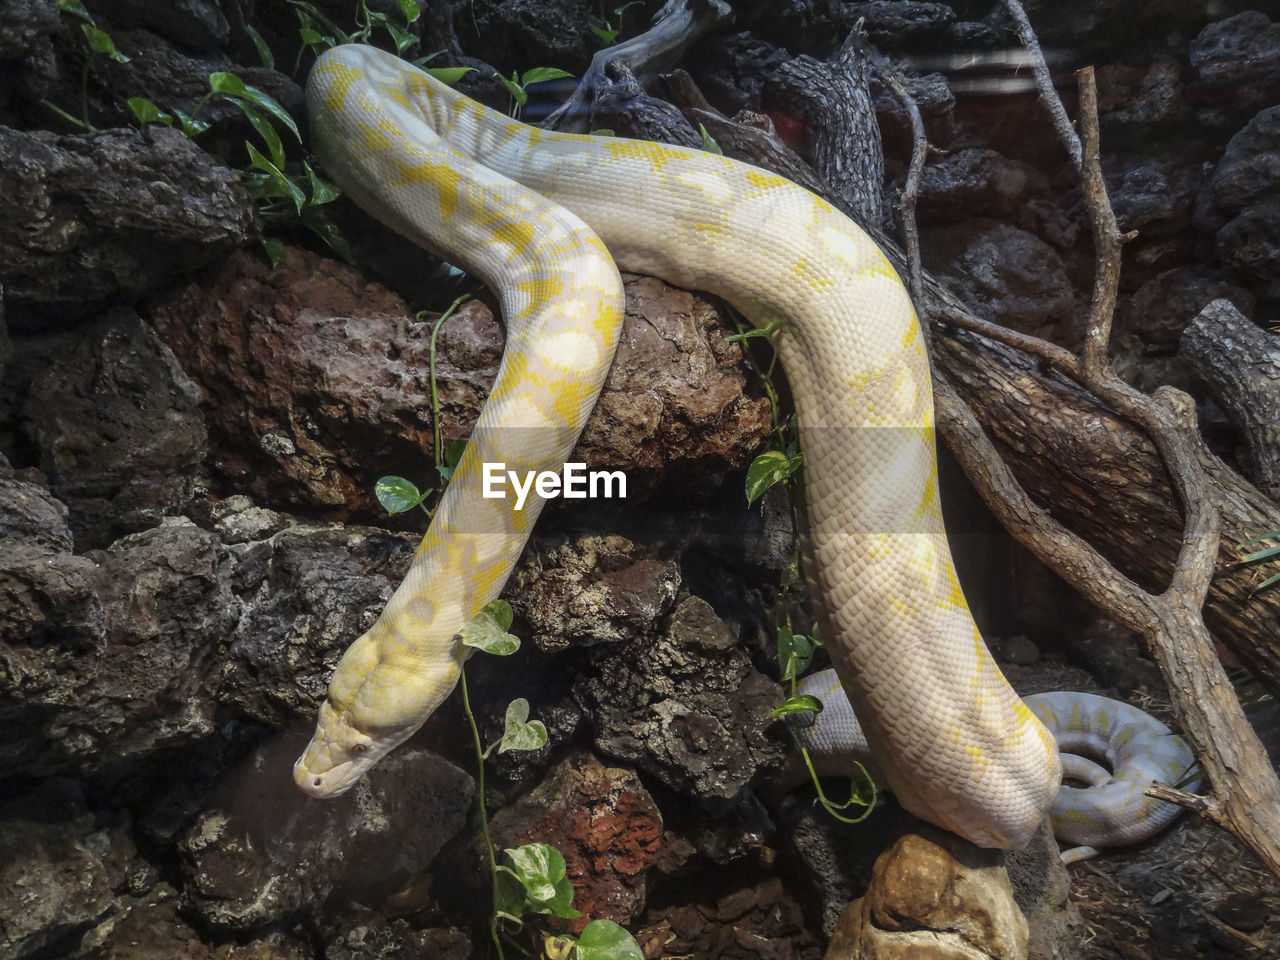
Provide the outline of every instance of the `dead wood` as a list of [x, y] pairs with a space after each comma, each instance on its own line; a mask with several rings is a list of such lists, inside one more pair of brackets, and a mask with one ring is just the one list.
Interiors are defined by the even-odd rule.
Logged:
[[621, 62], [642, 84], [655, 75], [674, 67], [686, 49], [700, 37], [731, 17], [732, 12], [725, 0], [669, 0], [655, 17], [653, 25], [640, 35], [597, 52], [592, 58], [591, 64], [569, 99], [548, 118], [545, 124], [546, 128], [566, 132], [584, 133], [606, 125], [595, 121], [594, 108], [598, 92], [611, 84], [607, 69], [610, 62]]
[[1208, 388], [1208, 392], [1223, 409], [1245, 439], [1250, 477], [1259, 488], [1274, 500], [1280, 500], [1280, 338], [1263, 330], [1244, 316], [1227, 300], [1216, 300], [1207, 305], [1184, 331], [1178, 352]]

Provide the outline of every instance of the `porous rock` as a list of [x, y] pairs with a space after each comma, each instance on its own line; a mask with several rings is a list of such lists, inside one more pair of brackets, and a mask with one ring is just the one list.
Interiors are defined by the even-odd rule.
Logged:
[[35, 44], [57, 29], [59, 20], [59, 10], [57, 0], [3, 0], [0, 4], [0, 60], [20, 59], [27, 55]]
[[[152, 316], [158, 332], [204, 390], [214, 466], [236, 489], [265, 504], [326, 509], [337, 520], [351, 509], [375, 509], [374, 482], [388, 472], [426, 481], [430, 476], [429, 326], [415, 323], [404, 304], [382, 286], [364, 281], [342, 264], [294, 249], [284, 264], [276, 269], [245, 253], [234, 256], [206, 282], [195, 284], [159, 307]], [[461, 310], [441, 329], [437, 373], [447, 439], [468, 433], [458, 422], [470, 423], [494, 376], [502, 338], [479, 307]], [[461, 340], [455, 360], [451, 344]]]
[[1202, 122], [1212, 125], [1224, 126], [1232, 122], [1240, 112], [1273, 102], [1280, 89], [1280, 26], [1259, 10], [1245, 10], [1230, 17], [1209, 22], [1190, 44], [1189, 59], [1195, 78], [1191, 91], [1201, 105], [1197, 112]]
[[230, 642], [219, 676], [219, 698], [259, 721], [277, 725], [294, 721], [300, 716], [313, 718], [337, 662], [346, 647], [372, 625], [406, 571], [413, 554], [416, 538], [368, 528], [294, 525], [264, 540], [239, 547], [234, 590], [245, 598], [246, 609], [224, 639]]
[[205, 488], [206, 431], [199, 407], [201, 394], [151, 328], [130, 311], [121, 309], [107, 316], [73, 350], [61, 355], [34, 380], [24, 411], [28, 431], [39, 450], [41, 470], [50, 478], [52, 491], [70, 508], [70, 521], [79, 549], [105, 546], [123, 535], [156, 526], [164, 516], [182, 513]]
[[681, 583], [678, 563], [649, 555], [621, 536], [591, 536], [550, 544], [536, 540], [519, 565], [510, 588], [515, 608], [530, 628], [529, 635], [543, 651], [632, 640], [652, 632], [655, 625], [672, 610]]
[[[171, 520], [156, 529], [126, 537], [91, 558], [73, 555], [58, 548], [57, 520], [7, 549], [0, 571], [0, 618], [4, 624], [0, 655], [5, 704], [0, 715], [9, 733], [0, 751], [8, 770], [29, 775], [95, 770], [169, 746], [188, 744], [211, 733], [213, 723], [212, 674], [218, 647], [228, 635], [239, 608], [228, 587], [227, 557], [217, 538], [184, 519]], [[26, 502], [41, 503], [41, 492], [29, 485], [21, 491]]]
[[785, 747], [765, 734], [767, 713], [783, 699], [777, 684], [754, 669], [747, 654], [735, 645], [733, 635], [701, 598], [688, 597], [678, 605], [666, 635], [655, 640], [636, 643], [597, 660], [590, 675], [575, 685], [575, 695], [596, 721], [596, 749], [608, 756], [635, 763], [675, 790], [686, 793], [709, 808], [722, 810], [738, 799], [761, 765], [779, 763]]
[[818, 960], [820, 948], [805, 923], [802, 909], [777, 877], [768, 877], [749, 884], [733, 884], [731, 870], [725, 875], [711, 878], [689, 893], [684, 902], [651, 912], [636, 937], [646, 957], [721, 957], [739, 960]]
[[1197, 228], [1206, 233], [1216, 233], [1233, 217], [1251, 205], [1274, 195], [1280, 182], [1280, 105], [1259, 111], [1231, 137], [1198, 196], [1193, 221]]
[[7, 298], [49, 305], [143, 294], [175, 276], [186, 275], [240, 247], [252, 234], [256, 220], [251, 201], [233, 171], [220, 166], [180, 132], [154, 124], [145, 130], [113, 129], [90, 134], [65, 135], [0, 128], [0, 280]]
[[1027, 957], [1028, 925], [1016, 903], [999, 851], [983, 850], [934, 828], [903, 836], [877, 860], [867, 893], [847, 907], [825, 956], [825, 960], [1021, 960]]
[[18, 798], [0, 805], [0, 887], [6, 894], [0, 901], [0, 956], [7, 960], [21, 960], [26, 957], [62, 955], [111, 910], [114, 903], [113, 888], [122, 881], [123, 869], [120, 853], [127, 855], [132, 851], [119, 849], [108, 835], [97, 830], [78, 783], [54, 778]]
[[633, 771], [604, 765], [589, 752], [574, 752], [559, 763], [537, 787], [494, 815], [492, 826], [493, 839], [501, 847], [513, 847], [533, 841], [554, 844], [565, 857], [567, 874], [575, 889], [574, 906], [584, 916], [568, 926], [577, 933], [589, 919], [607, 919], [626, 925], [639, 915], [645, 904], [648, 868], [658, 861], [662, 845], [663, 823], [661, 813]]
[[382, 913], [364, 908], [357, 904], [342, 914], [330, 926], [322, 960], [467, 960], [474, 956], [470, 940], [463, 931], [452, 928], [415, 929], [403, 919], [387, 919]]
[[[333, 519], [344, 519], [351, 510], [378, 511], [372, 490], [378, 477], [393, 472], [427, 486], [431, 477], [430, 326], [415, 322], [402, 302], [380, 285], [364, 282], [346, 266], [294, 249], [282, 267], [273, 270], [248, 255], [234, 257], [212, 280], [192, 287], [159, 308], [153, 318], [159, 332], [205, 392], [215, 468], [239, 490], [264, 503], [320, 509]], [[769, 434], [768, 402], [744, 393], [747, 379], [739, 346], [724, 341], [727, 333], [705, 301], [646, 277], [628, 285], [628, 317], [621, 336], [620, 356], [572, 460], [630, 474], [629, 497], [656, 477], [705, 477], [746, 465]], [[444, 322], [437, 340], [436, 376], [444, 442], [469, 435], [494, 379], [504, 342], [499, 326], [484, 305], [474, 300]], [[714, 484], [702, 484], [705, 496], [715, 496]]]
[[957, 225], [922, 231], [922, 247], [926, 266], [985, 319], [1060, 343], [1071, 343], [1076, 338], [1075, 293], [1061, 258], [1046, 242], [1028, 232], [1003, 223], [982, 219], [973, 219]]
[[399, 749], [382, 762], [347, 795], [320, 804], [304, 796], [293, 784], [289, 769], [302, 744], [295, 739], [271, 742], [238, 768], [225, 774], [218, 796], [198, 817], [178, 843], [184, 878], [184, 902], [207, 926], [220, 931], [251, 931], [303, 910], [319, 917], [327, 901], [376, 903], [420, 879], [441, 847], [463, 827], [475, 788], [469, 775], [429, 751], [408, 747]]
[[768, 440], [771, 427], [770, 408], [744, 362], [742, 348], [726, 339], [732, 332], [708, 300], [650, 277], [636, 277], [625, 283], [626, 315], [615, 360], [595, 410], [588, 420], [572, 458], [600, 468], [628, 472], [630, 496], [659, 479], [681, 483], [685, 497], [716, 498], [724, 472], [745, 468]]

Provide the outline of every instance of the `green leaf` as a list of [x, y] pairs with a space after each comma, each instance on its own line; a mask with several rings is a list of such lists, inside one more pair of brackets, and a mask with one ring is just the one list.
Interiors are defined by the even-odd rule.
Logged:
[[313, 233], [329, 246], [333, 251], [347, 263], [351, 263], [353, 259], [350, 245], [336, 224], [331, 221], [321, 210], [311, 206], [303, 211], [301, 222], [305, 228]]
[[527, 86], [531, 84], [559, 78], [574, 76], [569, 72], [558, 68], [544, 67], [535, 67], [525, 72], [520, 80], [521, 86]]
[[466, 449], [469, 439], [468, 437], [456, 438], [448, 443], [443, 450], [443, 463], [437, 467], [439, 473], [447, 481], [451, 479]]
[[800, 455], [790, 456], [780, 451], [770, 450], [756, 457], [749, 468], [746, 481], [746, 493], [748, 504], [752, 503], [771, 487], [793, 475], [803, 462]]
[[543, 843], [529, 843], [516, 848], [508, 848], [503, 851], [511, 864], [511, 869], [524, 887], [531, 900], [538, 902], [550, 901], [556, 894], [556, 884], [566, 877], [566, 866], [563, 856], [555, 846]]
[[803, 694], [789, 698], [769, 713], [765, 719], [771, 720], [787, 715], [803, 713], [820, 713], [823, 708], [822, 701], [811, 695]]
[[379, 502], [388, 513], [392, 515], [410, 510], [419, 505], [432, 492], [430, 488], [420, 492], [413, 482], [398, 476], [384, 476], [375, 483], [375, 494]]
[[65, 12], [73, 15], [91, 24], [94, 22], [92, 16], [83, 5], [81, 0], [58, 0], [58, 7], [61, 12]]
[[520, 645], [520, 639], [507, 632], [513, 620], [511, 608], [505, 601], [499, 599], [486, 604], [474, 618], [461, 628], [458, 635], [463, 644], [497, 656], [507, 656], [517, 651]]
[[250, 24], [245, 24], [245, 30], [254, 46], [263, 66], [269, 69], [274, 69], [275, 63], [273, 53], [263, 37], [257, 29]]
[[304, 170], [306, 174], [309, 186], [308, 206], [313, 207], [329, 203], [341, 196], [341, 191], [338, 187], [317, 175], [309, 163], [304, 160]]
[[701, 137], [703, 150], [710, 153], [723, 156], [723, 150], [706, 129], [704, 125], [700, 122], [699, 127], [699, 132]]
[[785, 625], [778, 628], [777, 643], [779, 662], [782, 667], [782, 681], [792, 680], [803, 674], [811, 661], [816, 645], [807, 636], [792, 633], [790, 627]]
[[285, 158], [283, 146], [279, 135], [267, 117], [248, 101], [236, 96], [227, 96], [228, 101], [238, 107], [255, 130], [262, 138], [268, 150], [272, 164], [280, 170], [285, 166]]
[[504, 917], [520, 924], [520, 917], [526, 912], [527, 894], [525, 887], [516, 873], [504, 865], [499, 865], [494, 875], [494, 899], [495, 913], [500, 917]]
[[234, 73], [224, 72], [214, 72], [209, 75], [209, 83], [211, 91], [245, 99], [272, 115], [275, 119], [292, 132], [296, 139], [301, 140], [297, 125], [287, 110], [265, 91], [247, 84]]
[[273, 268], [278, 267], [284, 262], [287, 256], [287, 252], [284, 244], [280, 239], [271, 237], [263, 237], [260, 242], [264, 252]]
[[414, 0], [397, 0], [398, 3], [404, 15], [406, 23], [410, 24], [416, 21], [419, 17], [421, 13], [421, 9]]
[[512, 77], [508, 78], [500, 74], [495, 74], [500, 81], [506, 88], [517, 106], [522, 106], [527, 102], [528, 96], [518, 80], [518, 74], [513, 73]]
[[591, 30], [607, 45], [613, 43], [620, 31], [610, 26], [606, 21], [602, 21], [597, 18], [592, 17], [589, 25]]
[[544, 724], [538, 720], [529, 721], [529, 702], [522, 698], [518, 698], [509, 704], [506, 711], [504, 731], [498, 747], [498, 753], [513, 751], [530, 751], [539, 749], [547, 743], [548, 735]]
[[597, 919], [589, 922], [583, 929], [577, 944], [577, 960], [644, 960], [643, 952], [629, 932], [624, 928], [611, 920]]
[[174, 117], [159, 108], [155, 103], [148, 99], [140, 97], [131, 97], [126, 101], [141, 126], [145, 127], [149, 123], [156, 122], [168, 125], [174, 124]]
[[118, 51], [110, 35], [90, 23], [85, 23], [80, 26], [88, 42], [90, 47], [94, 52], [107, 55], [116, 62], [125, 63], [130, 62], [130, 58]]
[[554, 896], [549, 900], [535, 905], [535, 911], [545, 913], [564, 919], [575, 919], [581, 916], [580, 912], [573, 908], [574, 891], [571, 881], [566, 877], [556, 882]]
[[287, 196], [294, 202], [297, 212], [300, 213], [307, 197], [303, 190], [289, 179], [280, 169], [264, 156], [250, 143], [246, 141], [245, 145], [251, 159], [251, 167], [264, 173], [274, 193], [281, 196]]
[[208, 121], [196, 119], [175, 108], [172, 112], [174, 116], [178, 120], [183, 135], [189, 139], [193, 139], [208, 130], [211, 125]]
[[451, 85], [455, 84], [460, 78], [474, 68], [470, 67], [437, 67], [435, 68], [426, 68], [426, 72], [436, 79], [446, 84]]

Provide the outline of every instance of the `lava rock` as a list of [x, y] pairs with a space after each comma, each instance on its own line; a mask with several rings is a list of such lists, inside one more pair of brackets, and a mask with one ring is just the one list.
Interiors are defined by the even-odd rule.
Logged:
[[0, 128], [0, 279], [8, 299], [50, 305], [100, 300], [112, 296], [137, 297], [175, 276], [186, 275], [233, 252], [251, 237], [256, 223], [253, 205], [238, 178], [176, 130], [154, 124], [144, 131], [116, 129], [89, 134], [65, 135]]
[[377, 902], [419, 879], [444, 844], [463, 828], [475, 790], [470, 776], [429, 751], [404, 746], [383, 761], [347, 795], [323, 802], [312, 801], [296, 789], [289, 772], [300, 743], [287, 740], [269, 743], [239, 768], [225, 774], [219, 796], [201, 813], [178, 843], [184, 880], [184, 903], [205, 925], [223, 932], [256, 930], [305, 910], [318, 919], [328, 903]]
[[74, 349], [58, 358], [34, 380], [24, 412], [29, 432], [40, 452], [40, 467], [50, 479], [53, 492], [70, 507], [70, 520], [79, 550], [106, 546], [120, 536], [156, 526], [164, 516], [182, 513], [205, 490], [207, 437], [200, 409], [201, 391], [181, 370], [171, 352], [133, 312], [123, 309], [113, 312]]

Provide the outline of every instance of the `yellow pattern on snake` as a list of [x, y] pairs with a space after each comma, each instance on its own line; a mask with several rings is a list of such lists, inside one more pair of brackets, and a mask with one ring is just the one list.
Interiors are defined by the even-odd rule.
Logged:
[[306, 92], [315, 150], [329, 174], [373, 216], [479, 275], [499, 297], [508, 332], [506, 355], [473, 437], [408, 573], [376, 624], [347, 650], [333, 677], [313, 738], [294, 770], [298, 786], [314, 796], [338, 795], [420, 726], [456, 684], [462, 652], [454, 634], [504, 585], [542, 505], [531, 497], [523, 511], [479, 495], [481, 463], [503, 461], [513, 470], [557, 470], [571, 450], [611, 362], [623, 298], [615, 265], [723, 297], [758, 326], [781, 325], [774, 339], [793, 390], [803, 446], [811, 565], [832, 658], [868, 734], [877, 768], [907, 809], [986, 847], [1018, 847], [1027, 842], [1057, 792], [1062, 772], [1053, 738], [1007, 683], [982, 642], [956, 578], [938, 505], [929, 365], [914, 310], [893, 268], [862, 229], [821, 199], [774, 174], [706, 152], [646, 142], [544, 132], [487, 109], [387, 53], [355, 45], [335, 48], [316, 61]]

